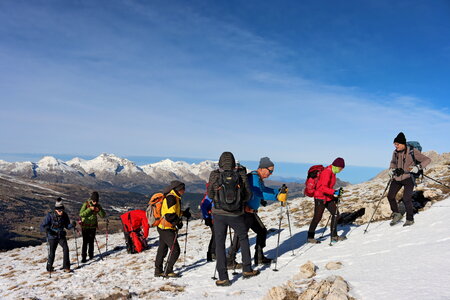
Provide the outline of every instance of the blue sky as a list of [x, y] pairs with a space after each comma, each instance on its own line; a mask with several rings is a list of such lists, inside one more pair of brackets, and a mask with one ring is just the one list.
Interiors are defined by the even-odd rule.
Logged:
[[275, 161], [313, 163], [331, 162], [337, 156], [344, 157], [349, 166], [387, 167], [393, 150], [392, 141], [399, 131], [403, 131], [408, 139], [420, 141], [425, 151], [449, 152], [450, 146], [450, 84], [450, 2], [445, 1], [187, 1], [23, 1], [0, 1], [0, 153], [60, 153], [94, 155], [106, 152], [123, 156], [142, 155], [217, 159], [223, 151], [232, 151], [239, 160], [255, 160], [268, 155]]

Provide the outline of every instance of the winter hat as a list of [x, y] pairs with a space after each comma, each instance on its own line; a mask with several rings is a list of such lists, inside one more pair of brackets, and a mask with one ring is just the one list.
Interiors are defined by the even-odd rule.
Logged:
[[263, 168], [267, 168], [275, 166], [274, 165], [274, 164], [270, 159], [269, 157], [264, 157], [260, 159], [260, 162], [258, 167], [259, 169]]
[[223, 152], [219, 160], [219, 168], [223, 169], [224, 170], [233, 170], [236, 166], [234, 155], [230, 152]]
[[54, 209], [57, 210], [64, 210], [64, 206], [62, 202], [62, 198], [60, 197], [58, 197], [55, 204]]
[[163, 194], [168, 194], [172, 190], [178, 191], [186, 189], [185, 188], [185, 184], [183, 182], [176, 180], [172, 181], [171, 182], [163, 191]]
[[97, 191], [93, 191], [90, 197], [90, 198], [92, 201], [97, 202], [99, 201], [99, 193]]
[[333, 161], [332, 165], [336, 167], [345, 168], [345, 162], [343, 158], [339, 157], [337, 158]]
[[396, 137], [394, 140], [394, 143], [397, 143], [406, 145], [406, 138], [403, 132], [400, 132]]

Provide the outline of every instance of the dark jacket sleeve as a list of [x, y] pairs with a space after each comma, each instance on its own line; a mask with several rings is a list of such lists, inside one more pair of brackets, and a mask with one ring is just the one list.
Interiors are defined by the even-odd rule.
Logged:
[[244, 206], [252, 197], [252, 190], [250, 185], [248, 179], [247, 175], [245, 171], [241, 172], [240, 173], [242, 179], [243, 185], [242, 193], [243, 192], [243, 200]]
[[[167, 221], [175, 225], [176, 224], [180, 221], [180, 217], [175, 213], [168, 213], [164, 216]], [[166, 198], [167, 203], [167, 207], [169, 208], [175, 205], [176, 205], [177, 201], [174, 195], [168, 195]]]
[[40, 231], [42, 232], [46, 232], [51, 226], [52, 221], [51, 220], [51, 216], [49, 212], [45, 217], [40, 226]]
[[64, 217], [63, 215], [64, 221], [63, 220], [64, 224], [64, 228], [69, 229], [75, 228], [74, 227], [70, 222], [69, 215], [68, 217], [67, 213], [64, 213]]

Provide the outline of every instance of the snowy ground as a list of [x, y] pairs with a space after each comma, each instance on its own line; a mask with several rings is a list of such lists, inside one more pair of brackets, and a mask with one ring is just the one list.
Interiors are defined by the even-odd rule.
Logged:
[[[339, 233], [346, 232], [349, 239], [329, 247], [327, 240], [318, 245], [304, 244], [307, 228], [292, 228], [294, 237], [290, 238], [286, 225], [281, 233], [280, 257], [278, 263], [279, 272], [273, 272], [273, 266], [260, 268], [261, 274], [254, 278], [243, 280], [240, 274], [234, 276], [229, 273], [234, 283], [229, 287], [216, 287], [211, 278], [214, 272], [214, 263], [207, 263], [205, 259], [210, 230], [198, 221], [190, 222], [186, 263], [183, 259], [184, 253], [185, 226], [179, 239], [182, 253], [176, 265], [184, 277], [177, 279], [154, 278], [154, 258], [156, 254], [156, 231], [152, 229], [149, 241], [151, 249], [139, 254], [130, 255], [126, 253], [122, 234], [110, 235], [108, 248], [103, 261], [97, 255], [95, 260], [82, 265], [71, 274], [63, 273], [60, 269], [62, 262], [61, 248], [58, 248], [54, 267], [58, 270], [50, 277], [45, 271], [47, 251], [46, 245], [16, 249], [0, 254], [0, 299], [32, 298], [37, 299], [100, 299], [126, 292], [138, 299], [152, 298], [199, 299], [205, 298], [218, 299], [261, 299], [271, 287], [283, 284], [299, 272], [299, 267], [309, 260], [319, 267], [316, 279], [323, 279], [330, 275], [341, 275], [351, 286], [350, 295], [358, 299], [450, 299], [450, 290], [448, 286], [450, 279], [450, 198], [436, 204], [430, 209], [415, 216], [416, 223], [412, 227], [390, 226], [387, 221], [371, 224], [368, 233], [362, 234], [366, 226], [345, 227]], [[260, 214], [267, 227], [276, 229], [278, 225], [274, 212], [279, 210], [271, 209]], [[275, 256], [277, 237], [276, 232], [270, 232], [265, 250], [269, 257]], [[330, 261], [339, 261], [343, 263], [343, 269], [329, 271], [323, 266]], [[73, 238], [69, 242], [73, 267], [76, 268], [75, 244]], [[101, 251], [105, 253], [105, 236], [98, 235]], [[293, 200], [292, 207], [299, 201], [312, 201], [302, 198]], [[81, 245], [81, 239], [77, 238], [79, 249]], [[254, 234], [250, 242], [254, 244]]]

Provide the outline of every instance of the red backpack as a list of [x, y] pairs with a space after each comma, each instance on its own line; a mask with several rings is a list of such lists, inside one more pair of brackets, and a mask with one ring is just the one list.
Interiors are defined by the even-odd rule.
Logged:
[[307, 179], [305, 183], [305, 187], [304, 194], [305, 195], [309, 197], [314, 197], [314, 194], [319, 177], [320, 173], [326, 168], [322, 165], [313, 165], [315, 166], [310, 167], [308, 171]]

